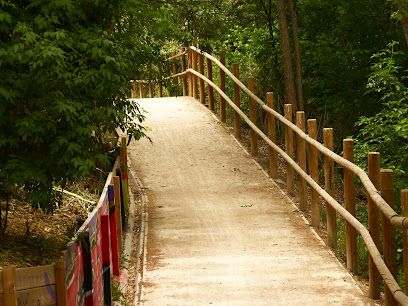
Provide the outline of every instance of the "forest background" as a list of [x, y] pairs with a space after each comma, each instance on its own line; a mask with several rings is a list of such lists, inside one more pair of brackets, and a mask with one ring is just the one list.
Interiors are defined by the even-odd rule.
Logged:
[[117, 0], [113, 1], [27, 0], [16, 1], [0, 0], [0, 194], [3, 207], [13, 197], [24, 197], [36, 207], [53, 210], [60, 195], [52, 190], [55, 185], [63, 186], [107, 165], [116, 152], [108, 137], [119, 124], [137, 139], [144, 136], [143, 114], [127, 100], [130, 80], [144, 78], [150, 65], [160, 66], [171, 52], [194, 43], [203, 50], [216, 55], [223, 49], [227, 55], [227, 66], [238, 62], [243, 68], [241, 78], [257, 77], [259, 97], [272, 90], [279, 98], [277, 103], [291, 102], [298, 109], [305, 109], [307, 117], [318, 118], [321, 127], [333, 127], [337, 141], [350, 135], [357, 140], [357, 159], [364, 167], [367, 151], [379, 151], [382, 155], [382, 166], [394, 170], [397, 189], [408, 186], [408, 88], [407, 84], [408, 0], [286, 0], [206, 0]]

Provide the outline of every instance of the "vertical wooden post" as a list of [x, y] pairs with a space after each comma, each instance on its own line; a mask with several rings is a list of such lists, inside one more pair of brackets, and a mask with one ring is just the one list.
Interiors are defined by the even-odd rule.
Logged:
[[16, 285], [16, 267], [14, 266], [6, 266], [8, 267], [3, 267], [3, 280], [4, 306], [17, 306]]
[[117, 238], [118, 242], [119, 254], [121, 254], [122, 250], [122, 218], [121, 205], [120, 184], [120, 178], [117, 176], [113, 176], [114, 191], [115, 199], [114, 198], [115, 204], [115, 210], [116, 222]]
[[[383, 215], [382, 217], [383, 235], [383, 248], [384, 260], [388, 268], [395, 278], [397, 278], [396, 257], [396, 244], [395, 231], [389, 219]], [[395, 208], [394, 202], [393, 183], [393, 171], [389, 169], [383, 169], [380, 173], [380, 180], [381, 192], [382, 196], [391, 208]], [[391, 292], [385, 284], [384, 289], [385, 301], [385, 305], [398, 305]]]
[[129, 207], [129, 199], [128, 178], [127, 157], [127, 145], [126, 136], [122, 136], [121, 138], [120, 159], [120, 166], [122, 183], [123, 201], [125, 210], [125, 214], [128, 215]]
[[[250, 129], [250, 140], [251, 154], [252, 156], [256, 156], [258, 152], [258, 136], [256, 132], [252, 129]], [[249, 111], [250, 119], [256, 126], [257, 122], [257, 104], [253, 98], [249, 97]], [[255, 93], [255, 79], [253, 78], [249, 78], [248, 81], [248, 88], [251, 92]]]
[[[276, 178], [277, 176], [278, 171], [277, 160], [277, 153], [273, 148], [269, 146], [269, 173], [272, 178]], [[268, 113], [268, 136], [271, 141], [276, 144], [275, 118], [272, 114]], [[274, 110], [275, 109], [273, 92], [268, 92], [266, 95], [266, 100], [267, 104], [270, 108]]]
[[154, 97], [153, 85], [150, 79], [149, 78], [148, 85], [149, 93], [149, 97], [152, 98]]
[[[175, 91], [176, 98], [179, 94], [178, 93], [178, 78], [179, 77], [175, 76], [178, 72], [177, 61], [175, 58], [173, 61], [173, 73], [174, 77], [173, 80]], [[173, 53], [173, 55], [174, 57], [177, 53], [175, 50]]]
[[160, 97], [163, 97], [163, 84], [162, 73], [162, 69], [163, 68], [159, 67], [159, 93]]
[[[372, 238], [378, 249], [380, 250], [380, 231], [379, 216], [377, 208], [374, 203], [370, 197], [368, 197], [368, 218], [369, 230]], [[380, 283], [381, 279], [378, 271], [371, 256], [369, 254], [369, 290], [368, 294], [370, 298], [375, 299], [380, 299]], [[380, 154], [377, 152], [370, 152], [368, 155], [368, 175], [370, 179], [376, 188], [379, 189], [380, 177]]]
[[[206, 103], [205, 98], [205, 84], [203, 79], [201, 77], [199, 81], [200, 95], [200, 102], [201, 104], [205, 104]], [[203, 54], [199, 53], [198, 55], [199, 69], [199, 73], [202, 75], [204, 75], [204, 58]]]
[[65, 256], [63, 256], [63, 259], [58, 261], [55, 265], [55, 269], [56, 289], [56, 305], [59, 306], [66, 306], [67, 304], [66, 293], [65, 272]]
[[[236, 139], [240, 140], [241, 138], [241, 119], [239, 115], [235, 110], [234, 112], [234, 132]], [[234, 81], [234, 103], [239, 109], [240, 107], [240, 88]], [[232, 67], [232, 71], [234, 76], [239, 79], [240, 72], [239, 69], [239, 64], [233, 64]]]
[[[221, 122], [225, 123], [226, 121], [226, 103], [225, 99], [221, 96], [220, 97], [220, 118]], [[224, 93], [226, 89], [226, 87], [225, 72], [221, 69], [220, 70], [220, 88]], [[225, 67], [225, 51], [221, 51], [220, 54], [220, 61]]]
[[139, 92], [140, 98], [144, 98], [144, 90], [143, 81], [139, 81]]
[[[285, 126], [285, 149], [287, 154], [293, 159], [294, 159], [293, 133], [292, 129], [288, 126]], [[293, 194], [294, 169], [289, 165], [287, 167], [287, 189], [288, 193]], [[284, 114], [285, 118], [291, 122], [293, 122], [293, 111], [292, 104], [285, 104], [284, 107]]]
[[[306, 158], [306, 146], [305, 142], [301, 137], [297, 136], [297, 162], [302, 169], [306, 172], [307, 171]], [[299, 200], [300, 208], [303, 212], [307, 210], [307, 185], [305, 180], [300, 176], [299, 195]], [[296, 114], [296, 125], [305, 133], [305, 111], [297, 111]]]
[[[403, 269], [404, 275], [405, 293], [408, 294], [408, 241], [408, 232], [407, 228], [402, 230], [403, 234]], [[408, 217], [408, 189], [405, 189], [401, 191], [401, 205], [402, 213], [404, 217]]]
[[131, 97], [133, 100], [136, 96], [136, 82], [135, 79], [132, 83], [132, 86]]
[[[193, 97], [194, 95], [193, 87], [194, 79], [194, 75], [191, 73], [189, 73], [189, 96]], [[189, 66], [188, 66], [191, 70], [193, 67], [193, 52], [194, 52], [190, 47], [189, 49], [188, 48], [189, 52], [188, 60]]]
[[[194, 74], [193, 81], [193, 86], [194, 98], [198, 100], [199, 98], [198, 83], [198, 79]], [[196, 51], [193, 51], [193, 70], [198, 71], [197, 65], [198, 55]]]
[[[187, 96], [188, 94], [188, 85], [187, 76], [185, 73], [182, 78], [183, 85], [183, 96]], [[186, 65], [187, 67], [186, 60], [186, 56], [185, 51], [186, 53], [186, 49], [184, 46], [181, 51], [182, 51], [183, 55], [182, 56], [182, 72], [185, 72], [186, 70]]]
[[[327, 240], [328, 246], [334, 250], [336, 250], [337, 246], [337, 229], [336, 211], [326, 202], [327, 227]], [[334, 198], [334, 163], [332, 159], [328, 156], [324, 156], [324, 162], [325, 184], [325, 188], [328, 193]], [[333, 128], [323, 128], [323, 140], [324, 144], [329, 150], [333, 151]]]
[[[316, 228], [320, 228], [320, 207], [319, 196], [317, 192], [312, 187], [311, 204], [311, 212], [312, 226]], [[315, 146], [309, 144], [309, 170], [311, 178], [316, 182], [319, 183], [318, 162], [318, 152]], [[312, 139], [317, 140], [317, 123], [316, 119], [307, 119], [308, 134]]]
[[[357, 273], [358, 262], [357, 253], [357, 235], [355, 230], [347, 221], [346, 226], [346, 246], [347, 266], [348, 270], [354, 273]], [[347, 210], [351, 215], [356, 216], [355, 197], [354, 175], [351, 171], [344, 167], [344, 200], [345, 206]], [[350, 161], [350, 162], [354, 162], [354, 141], [351, 139], [343, 139], [343, 152], [344, 158]]]
[[[214, 112], [215, 111], [215, 107], [213, 91], [213, 87], [208, 84], [208, 93], [209, 109]], [[206, 62], [207, 64], [207, 76], [210, 81], [213, 81], [212, 62], [208, 57]]]

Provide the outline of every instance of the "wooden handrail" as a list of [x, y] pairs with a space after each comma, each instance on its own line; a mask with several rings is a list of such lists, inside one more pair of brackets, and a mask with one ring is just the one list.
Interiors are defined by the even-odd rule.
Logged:
[[[347, 221], [361, 236], [373, 261], [385, 283], [396, 300], [402, 305], [408, 305], [408, 297], [400, 287], [385, 263], [367, 228], [362, 224], [327, 192], [313, 179], [283, 150], [276, 144], [271, 141], [268, 136], [263, 133], [245, 114], [222, 90], [205, 76], [192, 69], [187, 69], [187, 70], [174, 76], [182, 76], [189, 73], [193, 74], [203, 80], [217, 91], [251, 128], [270, 146], [285, 159], [285, 160], [320, 196]], [[307, 141], [308, 137], [304, 137], [297, 131], [293, 129], [300, 136]], [[294, 124], [287, 124], [286, 119], [281, 121], [289, 126]], [[326, 152], [327, 157], [333, 155]], [[309, 143], [314, 144], [315, 141]], [[259, 99], [254, 95], [256, 97], [250, 97]]]
[[216, 64], [252, 99], [256, 101], [264, 110], [271, 114], [285, 125], [291, 128], [297, 135], [316, 148], [319, 152], [332, 159], [338, 164], [349, 170], [357, 176], [359, 177], [368, 194], [376, 205], [381, 211], [387, 219], [389, 219], [392, 225], [401, 228], [408, 229], [408, 218], [401, 216], [390, 207], [385, 200], [381, 197], [380, 192], [373, 184], [364, 170], [332, 151], [328, 149], [318, 141], [313, 139], [310, 137], [294, 124], [277, 112], [269, 107], [266, 103], [253, 93], [237, 78], [233, 74], [229, 69], [224, 66], [220, 61], [211, 55], [193, 46], [188, 47], [198, 53], [202, 54]]

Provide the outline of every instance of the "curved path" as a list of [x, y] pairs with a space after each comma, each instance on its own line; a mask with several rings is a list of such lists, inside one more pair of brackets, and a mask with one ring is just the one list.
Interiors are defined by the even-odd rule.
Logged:
[[367, 305], [371, 302], [365, 298], [350, 276], [304, 222], [290, 201], [241, 148], [220, 123], [202, 106], [191, 98], [166, 98], [137, 100], [148, 113], [146, 125], [150, 128], [149, 135], [154, 143], [144, 140], [132, 144], [129, 149], [132, 170], [142, 181], [148, 215], [145, 225], [144, 265], [140, 287], [140, 305], [159, 306], [168, 305]]

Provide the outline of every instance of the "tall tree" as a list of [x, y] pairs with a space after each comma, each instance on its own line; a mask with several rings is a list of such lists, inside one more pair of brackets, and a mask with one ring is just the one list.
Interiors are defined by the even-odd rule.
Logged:
[[295, 110], [299, 110], [299, 106], [296, 97], [292, 68], [292, 61], [290, 43], [290, 38], [288, 24], [286, 14], [286, 10], [284, 0], [276, 0], [276, 6], [279, 24], [280, 36], [281, 47], [282, 53], [282, 60], [284, 69], [285, 89], [285, 94], [286, 102], [293, 104]]
[[302, 73], [301, 56], [301, 52], [299, 42], [298, 24], [296, 6], [295, 0], [289, 0], [289, 10], [291, 21], [291, 27], [293, 36], [293, 40], [295, 59], [295, 68], [294, 66], [295, 73], [297, 100], [299, 110], [304, 110], [303, 88], [302, 83]]

